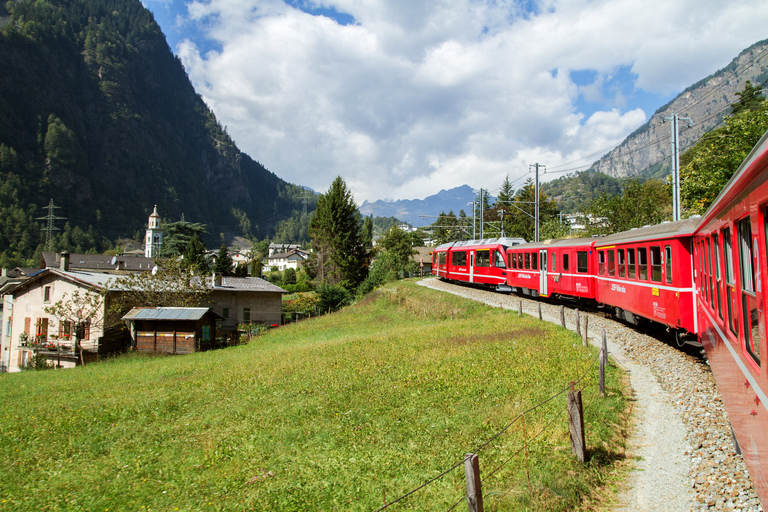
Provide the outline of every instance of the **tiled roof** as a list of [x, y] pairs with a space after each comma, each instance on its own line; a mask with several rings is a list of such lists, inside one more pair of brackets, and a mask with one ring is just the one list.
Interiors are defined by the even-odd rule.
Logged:
[[[69, 266], [70, 270], [100, 270], [104, 271], [111, 270], [142, 271], [150, 271], [155, 264], [153, 258], [149, 258], [142, 256], [115, 256], [84, 254], [79, 254], [73, 253], [69, 255]], [[44, 268], [59, 268], [60, 262], [60, 253], [50, 252], [42, 252], [42, 263]]]
[[263, 279], [256, 277], [239, 277], [223, 276], [220, 286], [216, 286], [211, 290], [252, 291], [286, 293], [287, 291]]

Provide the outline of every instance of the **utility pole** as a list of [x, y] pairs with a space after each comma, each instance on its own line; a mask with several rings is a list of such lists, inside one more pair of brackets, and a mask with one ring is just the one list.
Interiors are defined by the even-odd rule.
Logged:
[[480, 239], [483, 239], [484, 237], [483, 225], [484, 221], [484, 205], [483, 194], [483, 190], [481, 187], [480, 192]]
[[537, 163], [530, 166], [535, 168], [535, 215], [534, 219], [535, 223], [535, 242], [539, 242], [539, 168], [545, 169], [546, 167]]
[[473, 206], [473, 210], [472, 223], [473, 223], [472, 238], [473, 240], [476, 239], [476, 234], [475, 227], [476, 229], [475, 209], [476, 201], [473, 200], [471, 203], [467, 203], [467, 205], [471, 204]]
[[501, 221], [501, 228], [500, 237], [503, 238], [505, 237], [504, 226], [504, 216], [505, 210], [501, 209], [500, 211], [499, 209], [499, 214]]
[[41, 230], [46, 233], [46, 242], [45, 244], [48, 251], [53, 251], [53, 231], [59, 231], [60, 229], [54, 225], [54, 220], [64, 220], [67, 218], [55, 216], [54, 209], [62, 207], [55, 206], [52, 197], [48, 206], [41, 208], [48, 210], [48, 214], [43, 217], [36, 218], [36, 220], [46, 220], [46, 226]]
[[673, 113], [670, 117], [665, 118], [665, 120], [672, 120], [672, 125], [671, 129], [672, 133], [672, 168], [673, 216], [673, 221], [678, 221], [681, 217], [680, 175], [679, 162], [679, 148], [678, 125], [678, 120], [687, 120], [689, 128], [694, 124], [691, 118], [680, 118], [677, 113]]

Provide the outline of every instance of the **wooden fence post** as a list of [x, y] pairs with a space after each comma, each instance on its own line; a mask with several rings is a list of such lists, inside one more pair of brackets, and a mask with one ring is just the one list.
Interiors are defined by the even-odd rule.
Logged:
[[539, 301], [538, 306], [538, 315], [540, 322], [542, 319], [542, 313], [541, 304]]
[[578, 307], [575, 311], [576, 315], [576, 330], [577, 334], [581, 335], [580, 320], [580, 313]]
[[469, 512], [483, 512], [483, 506], [479, 465], [478, 454], [466, 454], [464, 461], [466, 479], [467, 497], [468, 508]]
[[588, 347], [588, 332], [589, 316], [585, 316], [585, 322], [583, 334], [583, 343], [584, 347]]
[[581, 462], [585, 462], [586, 458], [585, 439], [582, 402], [581, 395], [581, 390], [570, 390], [568, 393], [567, 399], [568, 403], [569, 425], [572, 451]]
[[564, 306], [561, 305], [560, 312], [560, 316], [561, 326], [564, 328], [566, 328], [565, 317]]
[[607, 346], [606, 333], [604, 328], [602, 331], [602, 343], [600, 351], [599, 366], [599, 381], [600, 395], [604, 397], [605, 395], [605, 366], [607, 359]]
[[522, 310], [523, 312], [522, 304], [522, 300], [519, 301], [518, 316], [521, 317], [522, 317]]

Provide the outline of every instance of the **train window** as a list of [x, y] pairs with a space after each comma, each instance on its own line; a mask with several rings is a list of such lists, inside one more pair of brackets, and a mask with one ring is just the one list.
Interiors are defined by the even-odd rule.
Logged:
[[629, 278], [633, 279], [636, 277], [635, 264], [635, 250], [632, 248], [627, 248], [627, 262], [628, 270], [627, 274]]
[[517, 268], [517, 264], [516, 256], [514, 253], [510, 253], [509, 256], [509, 267], [513, 269], [515, 269]]
[[537, 264], [538, 260], [537, 253], [533, 253], [531, 256], [531, 267], [533, 270], [537, 270], [538, 269], [538, 265]]
[[527, 252], [524, 255], [524, 267], [526, 270], [531, 268], [530, 266], [531, 254]]
[[608, 275], [611, 276], [615, 276], [615, 253], [613, 249], [607, 251], [607, 261]]
[[443, 252], [439, 253], [439, 267], [444, 269], [446, 265], [447, 261], [447, 254], [446, 252]]
[[465, 266], [467, 263], [467, 255], [466, 251], [459, 251], [457, 252], [453, 252], [451, 256], [451, 264], [454, 266]]
[[671, 246], [667, 245], [665, 247], [665, 261], [666, 283], [672, 283], [673, 279], [672, 261], [672, 257]]
[[647, 249], [645, 248], [637, 248], [638, 254], [639, 280], [648, 280], [648, 272]]
[[601, 250], [602, 251], [598, 251], [598, 267], [599, 275], [605, 275], [606, 273], [605, 255], [605, 251]]
[[742, 310], [744, 341], [746, 350], [758, 365], [760, 364], [759, 325], [757, 314], [757, 303], [755, 293], [755, 278], [753, 261], [751, 221], [749, 217], [738, 222], [737, 226], [739, 242], [739, 260], [741, 272], [742, 287]]
[[733, 263], [732, 244], [730, 228], [725, 228], [722, 233], [722, 236], [724, 248], [724, 252], [723, 256], [724, 260], [726, 285], [726, 302], [728, 318], [728, 324], [732, 333], [736, 335], [736, 325], [733, 316], [733, 306], [734, 282]]
[[707, 273], [708, 277], [709, 291], [709, 295], [710, 305], [714, 311], [715, 306], [714, 289], [714, 273], [713, 271], [714, 261], [712, 253], [712, 248], [711, 239], [708, 237], [706, 240], [706, 250], [708, 257]]
[[551, 255], [552, 267], [552, 272], [556, 272], [557, 271], [556, 264], [556, 253], [554, 252], [553, 251]]
[[562, 256], [562, 270], [564, 271], [568, 271], [569, 269], [569, 254], [565, 253]]
[[475, 267], [490, 267], [490, 250], [477, 250], [475, 260]]
[[584, 273], [588, 272], [588, 255], [587, 251], [577, 251], [577, 272]]
[[504, 257], [504, 255], [502, 251], [495, 251], [495, 257], [496, 255], [495, 262], [495, 266], [498, 268], [506, 268], [506, 263]]
[[708, 278], [709, 256], [705, 248], [705, 243], [703, 240], [700, 245], [700, 254], [702, 255], [701, 262], [701, 272], [702, 290], [703, 288], [705, 302], [709, 302], [709, 295]]
[[712, 235], [714, 254], [714, 273], [716, 281], [715, 285], [717, 309], [718, 314], [721, 320], [723, 319], [721, 303], [721, 280], [720, 257], [720, 248], [719, 239], [717, 233]]
[[651, 281], [657, 282], [661, 282], [662, 278], [661, 275], [662, 273], [661, 250], [660, 246], [650, 246], [651, 266]]
[[617, 249], [617, 253], [618, 277], [625, 277], [626, 264], [625, 259], [625, 249]]
[[523, 255], [522, 253], [518, 253], [517, 256], [518, 267], [519, 269], [523, 269], [524, 267], [523, 259]]

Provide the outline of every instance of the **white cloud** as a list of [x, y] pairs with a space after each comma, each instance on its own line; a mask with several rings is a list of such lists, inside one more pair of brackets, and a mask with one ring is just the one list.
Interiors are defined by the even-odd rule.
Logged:
[[[387, 197], [416, 198], [466, 183], [476, 187], [498, 187], [507, 173], [512, 177], [527, 173], [529, 164], [539, 162], [554, 166], [579, 159], [618, 142], [647, 119], [622, 91], [605, 89], [606, 78], [620, 67], [629, 67], [638, 76], [634, 86], [656, 94], [678, 91], [728, 63], [742, 49], [763, 37], [768, 8], [762, 1], [748, 0], [732, 5], [720, 1], [680, 0], [552, 0], [537, 4], [536, 12], [521, 12], [519, 2], [466, 0], [449, 1], [321, 0], [312, 5], [352, 14], [357, 24], [343, 26], [326, 17], [307, 14], [276, 0], [214, 0], [191, 2], [186, 21], [204, 32], [220, 51], [200, 52], [201, 42], [186, 40], [176, 48], [197, 88], [242, 149], [283, 178], [324, 192], [336, 175], [344, 177], [359, 202]], [[610, 102], [605, 110], [587, 114], [577, 110], [579, 97]], [[595, 70], [596, 83], [577, 87], [569, 78], [571, 70]]]

